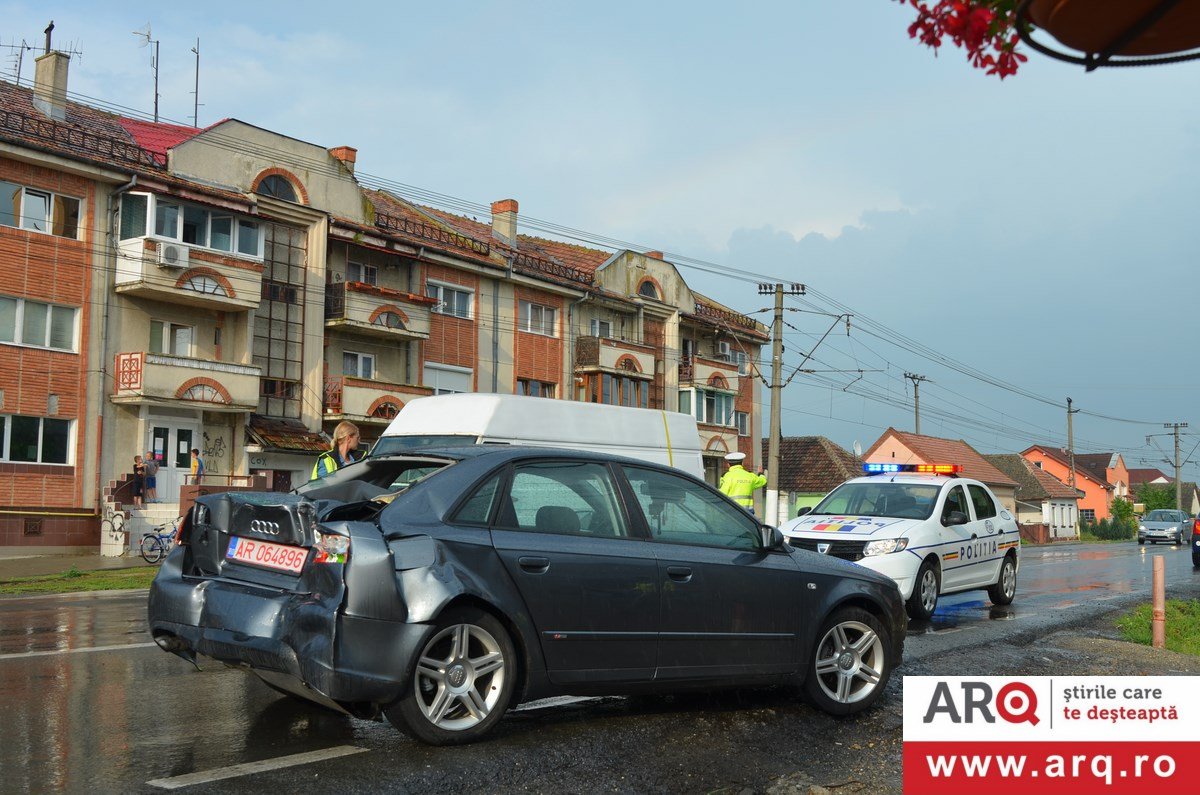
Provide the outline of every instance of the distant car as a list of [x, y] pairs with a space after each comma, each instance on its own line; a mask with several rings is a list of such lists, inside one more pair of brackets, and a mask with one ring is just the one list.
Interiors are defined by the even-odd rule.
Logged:
[[1183, 511], [1172, 509], [1155, 509], [1145, 514], [1139, 522], [1137, 539], [1139, 544], [1144, 544], [1148, 541], [1153, 544], [1163, 540], [1181, 546], [1191, 541], [1193, 534], [1193, 521], [1190, 515]]
[[955, 465], [921, 465], [927, 472], [920, 471], [917, 465], [867, 464], [866, 469], [876, 473], [849, 480], [827, 495], [812, 511], [789, 521], [780, 528], [791, 544], [826, 555], [846, 559], [891, 577], [898, 584], [911, 619], [927, 619], [935, 612], [939, 595], [984, 588], [995, 605], [1008, 605], [1014, 600], [1020, 552], [1020, 535], [1014, 516], [1001, 506], [985, 484], [958, 476]]
[[604, 695], [779, 684], [801, 685], [820, 708], [838, 715], [857, 713], [877, 702], [902, 655], [906, 624], [901, 597], [893, 581], [867, 569], [797, 549], [711, 487], [675, 468], [597, 453], [503, 446], [478, 445], [373, 456], [287, 494], [227, 493], [200, 497], [180, 530], [180, 540], [151, 586], [148, 611], [151, 634], [162, 648], [191, 660], [198, 653], [249, 669], [272, 688], [363, 717], [384, 717], [428, 744], [459, 744], [484, 736], [516, 703], [557, 694]]

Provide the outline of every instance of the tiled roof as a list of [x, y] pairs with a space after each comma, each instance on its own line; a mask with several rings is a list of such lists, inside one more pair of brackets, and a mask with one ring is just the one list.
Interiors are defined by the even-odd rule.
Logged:
[[864, 456], [864, 460], [872, 461], [871, 454], [890, 435], [897, 438], [920, 458], [921, 462], [895, 462], [899, 463], [937, 463], [958, 464], [962, 466], [962, 476], [975, 479], [992, 486], [1017, 486], [1016, 482], [987, 461], [982, 455], [963, 440], [952, 440], [898, 431], [893, 428], [888, 428]]
[[252, 414], [246, 430], [253, 441], [270, 450], [277, 451], [310, 453], [320, 453], [330, 448], [330, 442], [320, 434], [310, 431], [301, 423], [294, 420], [278, 419]]
[[[862, 461], [827, 438], [819, 436], [785, 437], [780, 439], [780, 457], [778, 477], [779, 488], [784, 491], [803, 493], [826, 493], [850, 478], [857, 477], [863, 474]], [[768, 440], [764, 439], [762, 443], [763, 461], [767, 460]]]
[[1155, 468], [1135, 468], [1128, 470], [1131, 487], [1137, 485], [1144, 483], [1148, 483], [1161, 478], [1170, 480], [1167, 475]]
[[1076, 469], [1084, 468], [1101, 479], [1107, 481], [1107, 469], [1114, 463], [1115, 455], [1111, 453], [1077, 454], [1075, 456]]
[[149, 122], [121, 117], [117, 120], [140, 147], [146, 150], [165, 157], [169, 149], [193, 137], [201, 132], [200, 128], [170, 124]]
[[1019, 454], [984, 455], [987, 461], [1018, 483], [1015, 495], [1018, 499], [1037, 501], [1047, 499], [1078, 499], [1078, 492], [1060, 481]]
[[696, 301], [696, 317], [708, 321], [715, 321], [720, 324], [730, 324], [750, 332], [764, 340], [769, 339], [769, 332], [766, 326], [702, 294], [692, 291], [693, 296]]
[[[1034, 450], [1038, 450], [1064, 467], [1070, 467], [1070, 457], [1066, 450], [1049, 446], [1033, 445], [1022, 452], [1022, 456]], [[1092, 469], [1080, 466], [1079, 461], [1080, 456], [1076, 454], [1075, 459], [1076, 465], [1075, 469], [1077, 478], [1081, 476], [1093, 481], [1107, 489], [1113, 489], [1112, 485], [1107, 480], [1106, 472], [1102, 471], [1098, 473]]]

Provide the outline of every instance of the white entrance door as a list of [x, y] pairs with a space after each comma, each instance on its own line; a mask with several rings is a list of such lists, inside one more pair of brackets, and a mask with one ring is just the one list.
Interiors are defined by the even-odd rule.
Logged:
[[159, 501], [174, 503], [179, 501], [179, 488], [185, 484], [190, 473], [191, 460], [190, 449], [200, 447], [201, 435], [199, 425], [191, 423], [152, 417], [150, 423], [150, 440], [148, 449], [152, 451], [160, 466], [157, 477], [157, 490]]

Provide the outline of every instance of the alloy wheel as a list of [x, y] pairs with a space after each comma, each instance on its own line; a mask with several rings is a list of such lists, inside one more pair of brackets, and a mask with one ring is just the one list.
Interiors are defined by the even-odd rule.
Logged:
[[1001, 576], [1001, 583], [1002, 591], [1006, 598], [1011, 599], [1015, 593], [1016, 583], [1016, 570], [1014, 565], [1007, 559], [1005, 563], [1002, 567]]
[[501, 696], [507, 672], [507, 666], [500, 644], [488, 631], [474, 624], [464, 623], [449, 626], [437, 633], [425, 646], [418, 660], [414, 681], [416, 701], [425, 718], [433, 725], [447, 731], [461, 731], [479, 724], [492, 712]]
[[938, 592], [937, 576], [934, 569], [930, 568], [925, 571], [920, 582], [920, 588], [921, 602], [926, 613], [932, 613], [936, 606]]
[[874, 630], [864, 623], [850, 620], [835, 624], [823, 637], [817, 647], [814, 673], [821, 689], [827, 697], [841, 704], [851, 704], [867, 698], [879, 686], [884, 668], [884, 645]]

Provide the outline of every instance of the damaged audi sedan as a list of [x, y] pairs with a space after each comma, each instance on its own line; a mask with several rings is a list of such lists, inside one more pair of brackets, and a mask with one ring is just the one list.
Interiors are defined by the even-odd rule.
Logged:
[[799, 685], [818, 707], [835, 714], [854, 714], [877, 702], [902, 654], [906, 623], [901, 596], [892, 580], [851, 563], [787, 546], [777, 530], [765, 526], [706, 484], [676, 469], [608, 455], [502, 445], [411, 452], [370, 458], [288, 493], [228, 492], [199, 498], [149, 593], [151, 634], [162, 648], [193, 662], [198, 654], [247, 669], [277, 690], [361, 717], [381, 717], [428, 744], [458, 744], [483, 737], [515, 704], [548, 696], [627, 694], [766, 685]]

